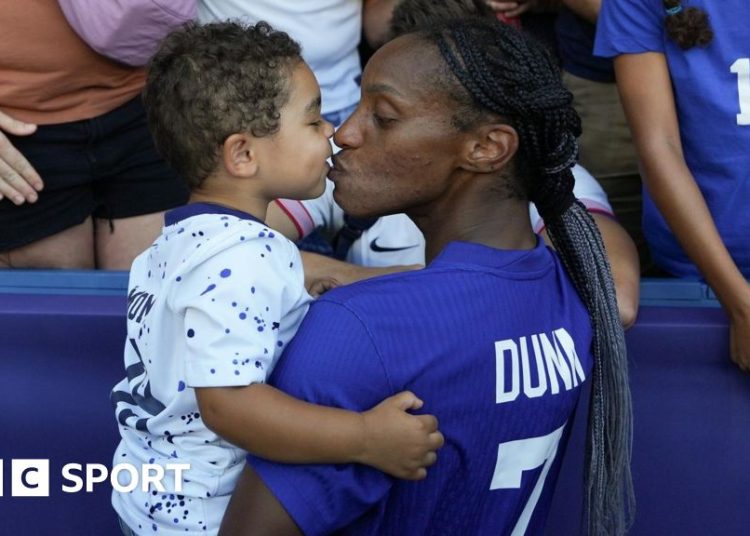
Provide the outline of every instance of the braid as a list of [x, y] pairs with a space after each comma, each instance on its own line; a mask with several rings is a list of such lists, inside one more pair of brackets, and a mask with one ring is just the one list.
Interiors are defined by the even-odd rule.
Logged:
[[470, 95], [475, 106], [503, 118], [518, 132], [519, 150], [516, 159], [527, 197], [535, 203], [546, 224], [551, 240], [567, 272], [590, 315], [593, 329], [593, 351], [595, 358], [587, 444], [586, 498], [588, 530], [591, 535], [617, 535], [625, 533], [633, 518], [634, 500], [630, 468], [632, 440], [632, 412], [627, 369], [627, 357], [624, 334], [619, 318], [611, 272], [599, 231], [590, 214], [573, 195], [574, 178], [571, 169], [577, 158], [576, 136], [580, 135], [580, 120], [572, 107], [572, 96], [562, 86], [557, 68], [546, 51], [514, 29], [494, 21], [469, 20], [433, 31], [425, 37], [435, 42], [450, 71]]
[[482, 17], [495, 17], [494, 11], [487, 5], [485, 0], [452, 0], [437, 2], [433, 0], [398, 0], [393, 10], [389, 27], [390, 37], [392, 38], [421, 29], [428, 29], [437, 23], [471, 16]]
[[634, 509], [634, 500], [630, 470], [632, 434], [632, 407], [628, 385], [627, 358], [624, 334], [619, 318], [611, 273], [600, 234], [592, 217], [578, 200], [567, 211], [547, 225], [548, 234], [578, 292], [591, 314], [594, 326], [593, 346], [596, 359], [589, 412], [589, 433], [586, 451], [587, 468], [586, 489], [589, 535], [624, 534], [631, 522]]
[[711, 42], [713, 38], [713, 32], [711, 28], [708, 15], [706, 12], [695, 7], [684, 8], [680, 0], [663, 0], [663, 5], [666, 12], [665, 25], [668, 36], [679, 45], [682, 49], [686, 50], [696, 46], [704, 46]]

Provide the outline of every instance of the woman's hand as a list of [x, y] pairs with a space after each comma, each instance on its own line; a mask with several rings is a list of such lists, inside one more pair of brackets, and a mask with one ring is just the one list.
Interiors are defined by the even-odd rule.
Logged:
[[729, 303], [724, 307], [727, 309], [730, 321], [730, 356], [733, 362], [737, 364], [739, 368], [746, 372], [750, 372], [750, 284], [746, 284], [742, 292], [736, 294], [736, 303]]
[[24, 136], [33, 134], [36, 130], [36, 125], [19, 121], [0, 111], [0, 199], [7, 198], [17, 205], [27, 202], [34, 203], [38, 198], [37, 192], [43, 188], [43, 182], [41, 178], [25, 157], [13, 146], [3, 132], [7, 132], [17, 136]]

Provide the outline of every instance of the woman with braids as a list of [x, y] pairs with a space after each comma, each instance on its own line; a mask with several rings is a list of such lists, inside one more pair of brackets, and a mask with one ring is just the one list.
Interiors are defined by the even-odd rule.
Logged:
[[[223, 522], [221, 534], [328, 534], [339, 530], [352, 534], [541, 534], [582, 382], [593, 381], [588, 445], [587, 504], [589, 534], [623, 534], [629, 524], [633, 505], [630, 472], [631, 417], [625, 348], [609, 267], [593, 219], [571, 194], [579, 122], [552, 59], [535, 43], [498, 21], [470, 19], [435, 30], [399, 36], [374, 54], [364, 72], [360, 105], [334, 136], [340, 148], [330, 175], [336, 186], [334, 196], [346, 211], [360, 218], [406, 211], [425, 235], [428, 267], [334, 289], [315, 302], [271, 378], [275, 385], [303, 399], [355, 410], [407, 386], [420, 394], [439, 420], [447, 443], [426, 480], [407, 486], [363, 465], [297, 466], [276, 464], [250, 457]], [[535, 201], [558, 251], [554, 253], [531, 231], [527, 201]]]
[[730, 356], [743, 370], [750, 371], [750, 214], [747, 207], [750, 197], [750, 33], [746, 27], [750, 17], [750, 3], [746, 0], [664, 0], [634, 0], [627, 2], [604, 0], [600, 16], [595, 54], [614, 57], [617, 83], [639, 156], [646, 190], [644, 194], [644, 231], [656, 264], [676, 277], [706, 280], [730, 317]]

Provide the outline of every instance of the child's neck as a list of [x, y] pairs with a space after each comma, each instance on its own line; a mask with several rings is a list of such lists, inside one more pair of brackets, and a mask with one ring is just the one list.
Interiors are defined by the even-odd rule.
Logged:
[[233, 195], [223, 194], [219, 192], [207, 192], [199, 190], [195, 190], [190, 194], [189, 203], [211, 203], [220, 205], [237, 210], [248, 213], [261, 221], [265, 221], [269, 202], [267, 199], [263, 199], [251, 197], [247, 197], [235, 194]]

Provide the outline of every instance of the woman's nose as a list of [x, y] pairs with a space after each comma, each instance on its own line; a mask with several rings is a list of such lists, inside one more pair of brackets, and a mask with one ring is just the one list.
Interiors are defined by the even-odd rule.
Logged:
[[360, 145], [361, 143], [360, 114], [357, 113], [358, 108], [337, 130], [334, 135], [334, 143], [342, 149], [356, 147]]

